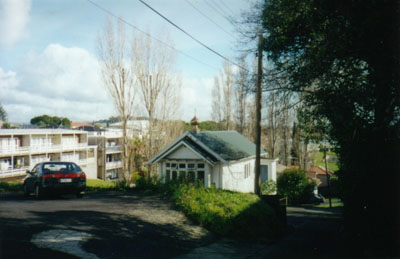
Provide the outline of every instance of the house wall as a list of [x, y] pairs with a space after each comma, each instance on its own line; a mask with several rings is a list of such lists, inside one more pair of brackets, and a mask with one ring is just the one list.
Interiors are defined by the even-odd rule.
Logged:
[[268, 179], [276, 182], [277, 178], [277, 168], [276, 166], [278, 159], [270, 159], [262, 158], [260, 162], [261, 165], [267, 165], [268, 167]]
[[202, 159], [199, 155], [195, 153], [184, 145], [183, 145], [166, 157], [169, 159], [180, 159], [178, 160], [187, 159]]
[[254, 192], [254, 182], [255, 176], [254, 171], [255, 159], [246, 159], [248, 160], [243, 160], [226, 163], [222, 165], [222, 179], [221, 183], [222, 183], [220, 188], [233, 191], [243, 192], [245, 193], [250, 192]]

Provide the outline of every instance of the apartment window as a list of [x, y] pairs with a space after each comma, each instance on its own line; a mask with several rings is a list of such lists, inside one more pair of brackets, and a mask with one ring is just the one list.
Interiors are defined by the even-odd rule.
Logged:
[[89, 149], [88, 152], [88, 157], [90, 158], [94, 157], [94, 149]]

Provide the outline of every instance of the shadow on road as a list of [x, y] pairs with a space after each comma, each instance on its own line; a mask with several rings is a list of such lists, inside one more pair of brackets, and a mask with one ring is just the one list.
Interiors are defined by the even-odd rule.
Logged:
[[[7, 205], [1, 209], [8, 210], [7, 214], [0, 212], [0, 258], [72, 258], [68, 255], [46, 249], [39, 249], [30, 242], [33, 235], [50, 229], [65, 229], [85, 232], [91, 234], [94, 238], [81, 245], [85, 251], [95, 254], [101, 258], [169, 258], [178, 256], [198, 247], [211, 242], [214, 238], [211, 234], [201, 235], [191, 233], [192, 229], [190, 223], [184, 222], [179, 222], [175, 224], [169, 224], [164, 222], [156, 223], [152, 220], [147, 221], [144, 215], [136, 217], [127, 212], [136, 207], [149, 209], [153, 213], [169, 213], [164, 208], [170, 206], [157, 198], [153, 197], [138, 197], [133, 194], [103, 195], [90, 195], [81, 200], [69, 197], [51, 197], [44, 200], [37, 200], [30, 197], [12, 196], [7, 198], [5, 204], [3, 196], [0, 202]], [[153, 210], [159, 206], [161, 210]], [[147, 215], [151, 218], [156, 215]]]

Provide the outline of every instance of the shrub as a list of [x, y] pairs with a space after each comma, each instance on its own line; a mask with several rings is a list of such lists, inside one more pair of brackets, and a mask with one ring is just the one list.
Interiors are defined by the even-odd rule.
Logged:
[[270, 180], [266, 181], [261, 185], [261, 191], [262, 195], [270, 195], [275, 194], [277, 190], [277, 186], [275, 182], [276, 181]]
[[315, 183], [309, 181], [306, 177], [304, 171], [296, 169], [287, 169], [277, 178], [277, 184], [278, 194], [287, 197], [289, 204], [299, 204], [305, 202], [314, 189]]
[[179, 208], [183, 211], [191, 218], [202, 226], [217, 234], [226, 235], [248, 239], [263, 236], [276, 236], [282, 233], [283, 226], [276, 216], [275, 212], [268, 204], [261, 200], [256, 195], [247, 193], [239, 193], [221, 190], [214, 187], [207, 188], [201, 187], [197, 187], [193, 184], [183, 185], [175, 185], [175, 191], [172, 192], [171, 198]]

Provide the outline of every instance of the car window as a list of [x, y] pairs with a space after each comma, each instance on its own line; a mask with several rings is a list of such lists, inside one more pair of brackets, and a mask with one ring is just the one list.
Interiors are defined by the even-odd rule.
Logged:
[[38, 165], [34, 166], [34, 167], [31, 171], [32, 174], [35, 175], [36, 175], [38, 171], [39, 165]]
[[56, 173], [54, 172], [61, 173], [68, 173], [80, 171], [80, 168], [74, 164], [72, 163], [47, 163], [43, 165], [43, 171], [46, 173]]

